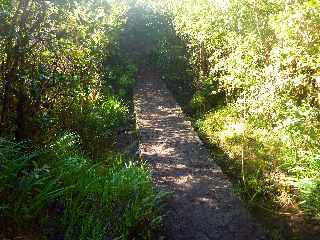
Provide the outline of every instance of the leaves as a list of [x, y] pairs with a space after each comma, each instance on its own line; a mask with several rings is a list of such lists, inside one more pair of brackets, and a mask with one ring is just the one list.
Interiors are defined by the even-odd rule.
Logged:
[[[233, 177], [241, 175], [231, 168], [239, 169], [239, 148], [244, 150], [247, 179], [241, 188], [246, 198], [255, 199], [263, 198], [284, 205], [284, 199], [299, 198], [304, 203], [299, 205], [305, 212], [314, 216], [319, 216], [319, 208], [312, 203], [319, 203], [318, 190], [319, 173], [318, 163], [314, 156], [319, 154], [320, 145], [319, 141], [320, 127], [319, 123], [320, 111], [318, 75], [320, 71], [319, 59], [320, 27], [320, 1], [310, 1], [230, 0], [221, 5], [221, 1], [195, 1], [187, 0], [181, 1], [169, 0], [155, 5], [156, 11], [170, 16], [168, 26], [173, 26], [174, 31], [163, 33], [161, 47], [156, 50], [156, 63], [161, 65], [168, 85], [176, 96], [184, 103], [186, 109], [193, 113], [200, 131], [207, 139], [209, 143], [220, 146], [229, 156], [231, 160], [219, 161], [228, 173]], [[245, 133], [239, 133], [236, 126], [244, 125]], [[291, 191], [293, 181], [298, 192]], [[191, 79], [186, 77], [186, 72], [191, 72]], [[183, 41], [175, 41], [171, 39], [180, 39]], [[187, 51], [176, 51], [183, 48]], [[174, 74], [179, 68], [179, 74]], [[185, 61], [179, 61], [182, 57]]]

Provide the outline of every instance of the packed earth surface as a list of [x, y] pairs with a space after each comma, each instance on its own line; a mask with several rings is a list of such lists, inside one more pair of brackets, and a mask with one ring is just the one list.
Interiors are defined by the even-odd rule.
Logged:
[[196, 239], [200, 240], [215, 239], [266, 239], [262, 229], [255, 222], [232, 191], [232, 186], [228, 179], [224, 176], [221, 170], [209, 156], [208, 152], [184, 114], [158, 75], [148, 70], [141, 70], [138, 76], [137, 85], [135, 90], [134, 101], [137, 124], [140, 134], [140, 156], [150, 163], [152, 167], [154, 180], [158, 188], [173, 193], [168, 203], [168, 211], [165, 218], [165, 239]]

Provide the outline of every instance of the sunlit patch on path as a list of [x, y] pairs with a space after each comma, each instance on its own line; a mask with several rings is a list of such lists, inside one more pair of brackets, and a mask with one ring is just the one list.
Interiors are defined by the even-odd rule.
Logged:
[[164, 84], [156, 74], [145, 70], [140, 72], [135, 92], [134, 101], [138, 127], [141, 135], [140, 148], [140, 155], [151, 164], [155, 183], [159, 187], [173, 192], [173, 196], [169, 201], [169, 207], [165, 222], [167, 229], [167, 239], [194, 239], [198, 240], [213, 239], [244, 239], [265, 239], [263, 232], [250, 216], [239, 200], [232, 193], [232, 187], [230, 183], [224, 176], [220, 169], [209, 157], [207, 150], [203, 145], [179, 106], [169, 92]]

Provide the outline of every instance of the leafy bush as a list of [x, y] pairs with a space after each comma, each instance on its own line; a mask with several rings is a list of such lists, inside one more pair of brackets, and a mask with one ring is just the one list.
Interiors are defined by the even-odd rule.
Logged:
[[[17, 1], [1, 1], [0, 6], [1, 11], [0, 58], [1, 69], [0, 80], [1, 99], [0, 112], [1, 135], [14, 136], [19, 140], [30, 139], [40, 142], [48, 136], [54, 135], [54, 131], [62, 127], [59, 123], [70, 125], [75, 121], [74, 116], [70, 117], [67, 111], [72, 111], [76, 114], [76, 108], [81, 110], [87, 99], [95, 100], [97, 96], [110, 97], [109, 93], [103, 92], [102, 86], [107, 85], [105, 77], [111, 70], [105, 68], [105, 63], [119, 57], [111, 52], [116, 51], [117, 39], [121, 27], [124, 23], [126, 8], [123, 4], [115, 3], [110, 3], [106, 0], [97, 2], [93, 1], [72, 1], [28, 1], [24, 3]], [[76, 107], [70, 108], [75, 101]], [[120, 61], [120, 65], [125, 63]], [[120, 80], [119, 76], [116, 81]]]
[[100, 96], [95, 99], [91, 99], [88, 97], [79, 96], [79, 98], [75, 98], [73, 102], [64, 110], [63, 116], [60, 120], [62, 126], [65, 129], [76, 132], [82, 137], [81, 145], [93, 158], [97, 158], [97, 152], [103, 154], [104, 151], [110, 151], [113, 149], [112, 145], [118, 129], [126, 124], [130, 117], [128, 108], [119, 97], [108, 97]]
[[121, 61], [116, 63], [112, 63], [112, 62], [107, 65], [107, 68], [109, 73], [107, 77], [108, 80], [104, 83], [109, 84], [104, 86], [104, 88], [106, 92], [110, 92], [119, 96], [126, 99], [130, 98], [132, 94], [132, 90], [135, 82], [135, 77], [137, 73], [138, 70], [136, 66], [137, 65], [131, 64], [126, 60], [122, 60], [120, 56]]
[[47, 164], [39, 165], [36, 161], [40, 153], [36, 151], [29, 154], [24, 144], [18, 144], [1, 138], [0, 141], [1, 163], [1, 176], [0, 180], [1, 186], [0, 192], [1, 196], [1, 215], [4, 221], [1, 226], [12, 223], [25, 224], [25, 221], [29, 221], [38, 216], [40, 210], [44, 208], [47, 204], [49, 202], [62, 195], [63, 188], [59, 187], [57, 180], [50, 173], [51, 169]]
[[[104, 239], [108, 237], [116, 237], [120, 239], [126, 239], [138, 236], [149, 236], [154, 228], [158, 226], [161, 220], [159, 213], [160, 195], [154, 192], [149, 170], [145, 164], [125, 160], [120, 156], [111, 156], [112, 161], [108, 160], [93, 164], [79, 149], [79, 136], [72, 133], [67, 133], [60, 136], [42, 155], [41, 159], [36, 159], [41, 156], [34, 152], [27, 155], [22, 145], [17, 144], [1, 139], [1, 187], [0, 191], [1, 197], [1, 214], [3, 221], [1, 226], [8, 224], [28, 225], [35, 221], [44, 223], [55, 220], [56, 231], [63, 231], [65, 239]], [[54, 203], [60, 204], [61, 208], [53, 207]], [[42, 229], [47, 229], [45, 224]], [[51, 209], [50, 213], [45, 209]]]

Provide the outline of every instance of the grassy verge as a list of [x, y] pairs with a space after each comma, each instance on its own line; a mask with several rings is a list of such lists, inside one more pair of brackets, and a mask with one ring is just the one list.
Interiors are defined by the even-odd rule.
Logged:
[[1, 157], [1, 168], [2, 172], [0, 180], [1, 205], [1, 232], [7, 237], [14, 237], [17, 232], [30, 234], [29, 230], [33, 225], [38, 227], [33, 232], [39, 232], [41, 236], [50, 239], [112, 239], [131, 239], [135, 237], [151, 238], [152, 231], [159, 225], [161, 219], [159, 210], [160, 200], [160, 195], [154, 191], [148, 167], [142, 162], [135, 162], [124, 158], [119, 155], [113, 155], [103, 161], [92, 162], [80, 149], [79, 136], [73, 133], [64, 133], [45, 149], [30, 151], [24, 145], [1, 139], [0, 143]]
[[317, 160], [308, 158], [293, 159], [294, 146], [285, 144], [280, 137], [282, 136], [264, 126], [260, 126], [252, 119], [243, 119], [237, 109], [230, 105], [201, 115], [194, 123], [200, 135], [209, 145], [214, 158], [233, 182], [236, 192], [245, 200], [249, 207], [254, 208], [255, 215], [267, 223], [271, 230], [270, 235], [272, 239], [292, 238], [303, 239], [311, 239], [316, 236], [319, 230], [317, 226], [319, 219], [319, 166]]

